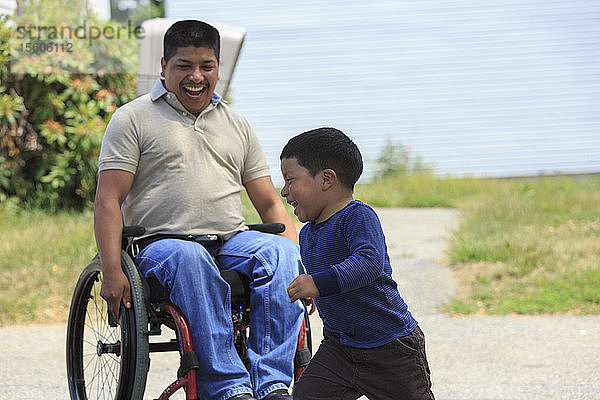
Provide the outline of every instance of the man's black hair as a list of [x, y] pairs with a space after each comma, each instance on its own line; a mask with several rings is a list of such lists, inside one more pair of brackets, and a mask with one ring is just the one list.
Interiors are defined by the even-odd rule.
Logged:
[[218, 30], [209, 24], [196, 20], [185, 20], [176, 22], [166, 31], [163, 42], [164, 58], [166, 63], [177, 52], [178, 48], [191, 46], [198, 47], [206, 47], [214, 50], [215, 55], [218, 63], [220, 58], [220, 36]]
[[362, 156], [357, 146], [351, 139], [338, 129], [329, 127], [322, 127], [302, 133], [290, 139], [282, 151], [280, 159], [291, 158], [296, 158], [299, 165], [307, 169], [312, 176], [325, 169], [331, 169], [335, 171], [338, 178], [343, 185], [352, 190], [357, 181], [362, 173], [363, 167]]

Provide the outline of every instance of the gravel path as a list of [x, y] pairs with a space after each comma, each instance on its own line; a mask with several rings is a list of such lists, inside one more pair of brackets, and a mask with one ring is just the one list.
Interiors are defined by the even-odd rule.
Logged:
[[427, 337], [427, 351], [432, 372], [433, 388], [437, 399], [492, 399], [496, 400], [515, 399], [600, 399], [600, 316], [525, 316], [453, 318], [438, 312], [437, 306], [453, 298], [455, 289], [452, 277], [443, 263], [445, 243], [460, 217], [456, 211], [440, 209], [425, 210], [417, 209], [379, 209], [379, 214], [387, 237], [395, 278], [404, 297]]
[[[475, 399], [600, 399], [600, 316], [585, 317], [568, 316], [449, 317], [436, 311], [439, 305], [453, 298], [456, 289], [451, 274], [444, 264], [444, 250], [451, 231], [458, 223], [460, 216], [455, 210], [441, 209], [377, 209], [386, 235], [395, 278], [399, 284], [400, 290], [427, 337], [428, 354], [436, 398], [444, 400]], [[67, 399], [65, 364], [65, 326], [60, 325], [0, 327], [0, 399], [15, 400], [38, 398], [51, 399]], [[176, 353], [153, 354], [147, 390], [148, 400], [156, 397], [173, 378], [178, 360]], [[317, 316], [313, 315], [312, 320], [315, 349], [321, 338], [321, 325]], [[182, 394], [173, 399], [184, 399]]]

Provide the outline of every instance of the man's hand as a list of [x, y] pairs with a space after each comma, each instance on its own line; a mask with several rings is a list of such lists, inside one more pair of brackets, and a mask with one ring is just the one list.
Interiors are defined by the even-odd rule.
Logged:
[[127, 309], [131, 307], [131, 298], [129, 281], [122, 271], [118, 271], [117, 273], [108, 274], [104, 273], [100, 294], [108, 303], [109, 310], [118, 321], [121, 301]]
[[292, 281], [287, 290], [291, 303], [299, 299], [308, 298], [319, 297], [319, 292], [315, 284], [311, 275], [307, 274], [301, 274], [296, 278]]

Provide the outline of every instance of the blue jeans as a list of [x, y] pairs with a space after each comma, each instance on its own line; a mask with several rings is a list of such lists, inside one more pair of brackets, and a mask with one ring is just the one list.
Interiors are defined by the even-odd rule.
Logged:
[[251, 303], [250, 330], [248, 349], [250, 372], [245, 368], [236, 351], [233, 342], [233, 326], [231, 315], [230, 287], [220, 276], [219, 269], [206, 249], [198, 243], [174, 239], [166, 239], [154, 242], [144, 248], [136, 258], [138, 266], [145, 276], [153, 275], [165, 286], [170, 288], [170, 300], [182, 310], [190, 325], [194, 349], [199, 358], [200, 366], [197, 376], [199, 398], [223, 400], [239, 394], [247, 393], [262, 398], [276, 389], [287, 389], [293, 378], [293, 363], [302, 316], [303, 308], [299, 302], [290, 303], [286, 288], [299, 272], [300, 258], [298, 245], [281, 236], [252, 231], [243, 231], [225, 242], [217, 256], [221, 268], [235, 270], [251, 278]]

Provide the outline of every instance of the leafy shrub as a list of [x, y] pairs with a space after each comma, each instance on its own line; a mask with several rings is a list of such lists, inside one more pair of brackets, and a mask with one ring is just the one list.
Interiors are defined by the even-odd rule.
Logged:
[[[72, 43], [72, 52], [54, 51], [31, 52], [22, 57], [16, 57], [17, 46], [24, 42], [15, 42], [15, 29], [34, 23], [43, 27], [80, 26], [83, 20], [88, 27], [92, 25], [102, 30], [119, 28], [116, 22], [100, 22], [82, 7], [83, 1], [33, 0], [26, 3], [21, 16], [0, 18], [0, 202], [8, 200], [32, 207], [53, 211], [61, 209], [81, 209], [91, 205], [95, 191], [98, 155], [105, 126], [116, 108], [134, 98], [137, 66], [137, 45], [134, 37], [124, 36], [116, 40], [99, 40], [92, 45], [91, 40], [52, 39], [57, 43]], [[44, 37], [26, 39], [31, 44], [44, 43]]]

